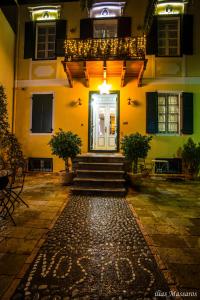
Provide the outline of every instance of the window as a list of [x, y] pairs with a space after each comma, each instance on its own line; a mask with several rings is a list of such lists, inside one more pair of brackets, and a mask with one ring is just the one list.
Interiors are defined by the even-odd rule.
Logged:
[[56, 32], [56, 28], [55, 23], [38, 23], [36, 27], [36, 56], [35, 54], [36, 59], [51, 59], [55, 58], [55, 50]]
[[131, 17], [126, 17], [122, 16], [124, 17], [113, 18], [95, 19], [89, 18], [80, 20], [80, 39], [97, 38], [108, 38], [117, 37], [121, 38], [130, 37], [131, 35]]
[[146, 95], [146, 132], [152, 134], [158, 133], [163, 134], [193, 134], [193, 93], [185, 92], [180, 93], [176, 92], [167, 93], [147, 92]]
[[41, 59], [39, 60], [48, 59], [54, 59], [57, 57], [61, 57], [65, 55], [64, 46], [64, 41], [66, 38], [66, 32], [67, 24], [66, 20], [56, 20], [52, 22], [39, 22], [39, 23], [35, 21], [27, 22], [25, 24], [24, 49], [24, 58], [26, 59], [30, 58], [34, 60], [35, 59]]
[[158, 21], [158, 55], [161, 56], [176, 56], [180, 55], [180, 25], [179, 18], [171, 18], [167, 17], [169, 18], [159, 18]]
[[179, 128], [180, 128], [179, 124], [180, 116], [179, 118], [180, 113], [180, 109], [179, 100], [180, 97], [179, 94], [158, 94], [158, 132], [161, 133], [179, 133]]
[[48, 172], [52, 172], [53, 170], [53, 159], [51, 158], [29, 158], [28, 161], [28, 170], [31, 171]]
[[102, 20], [94, 20], [93, 25], [93, 34], [94, 38], [102, 38], [117, 37], [117, 19], [106, 19]]
[[54, 94], [51, 93], [47, 94], [33, 94], [32, 97], [32, 127], [31, 129], [32, 133], [50, 133], [53, 131], [52, 126], [52, 121], [53, 101], [53, 95]]

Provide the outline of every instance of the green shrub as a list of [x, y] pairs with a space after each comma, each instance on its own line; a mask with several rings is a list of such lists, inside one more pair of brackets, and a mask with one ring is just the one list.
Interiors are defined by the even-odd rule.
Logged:
[[128, 159], [132, 164], [132, 171], [135, 173], [137, 173], [138, 167], [138, 159], [141, 158], [146, 158], [147, 154], [151, 147], [150, 146], [150, 141], [152, 140], [152, 136], [144, 136], [139, 133], [134, 133], [136, 134], [132, 134], [124, 136], [121, 141], [121, 148], [127, 160]]
[[189, 173], [196, 177], [198, 175], [200, 168], [200, 143], [196, 144], [192, 139], [193, 138], [189, 138], [188, 140], [183, 146], [182, 156], [184, 164], [186, 168]]
[[50, 145], [52, 152], [53, 155], [55, 155], [64, 160], [65, 164], [65, 168], [68, 173], [69, 171], [69, 159], [73, 160], [77, 155], [77, 154], [81, 153], [81, 148], [82, 142], [80, 138], [77, 134], [75, 134], [70, 131], [63, 131], [62, 129], [58, 129], [60, 130], [54, 134], [48, 144]]

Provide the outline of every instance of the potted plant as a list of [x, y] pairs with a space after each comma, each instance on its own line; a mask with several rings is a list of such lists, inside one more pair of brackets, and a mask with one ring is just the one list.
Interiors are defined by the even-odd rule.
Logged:
[[182, 156], [183, 161], [186, 171], [191, 177], [193, 179], [197, 177], [199, 173], [200, 169], [200, 143], [196, 144], [192, 139], [193, 138], [189, 138], [185, 144], [183, 145]]
[[73, 179], [72, 162], [75, 157], [80, 153], [81, 153], [81, 148], [82, 142], [80, 138], [77, 134], [75, 134], [70, 131], [63, 131], [62, 129], [58, 129], [60, 130], [54, 134], [48, 144], [50, 145], [52, 152], [53, 155], [55, 155], [64, 160], [65, 166], [65, 170], [60, 172], [62, 180], [62, 184], [67, 185], [71, 183]]
[[138, 160], [142, 158], [145, 159], [147, 156], [148, 152], [151, 147], [150, 146], [150, 141], [152, 140], [152, 136], [144, 136], [139, 133], [134, 133], [136, 134], [132, 134], [124, 136], [121, 141], [121, 148], [125, 157], [129, 162], [131, 165], [131, 173], [128, 173], [131, 184], [135, 186], [136, 184], [140, 183], [141, 178], [143, 174], [138, 174]]

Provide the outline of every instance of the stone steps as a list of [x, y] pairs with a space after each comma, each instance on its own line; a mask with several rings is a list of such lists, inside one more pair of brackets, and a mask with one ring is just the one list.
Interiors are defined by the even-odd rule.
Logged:
[[126, 189], [124, 188], [103, 188], [87, 187], [71, 187], [71, 192], [72, 190], [73, 194], [86, 195], [95, 195], [116, 196], [124, 196], [126, 193]]
[[123, 171], [105, 170], [79, 170], [78, 168], [77, 173], [78, 177], [84, 178], [84, 177], [88, 178], [86, 177], [102, 178], [119, 179], [124, 177], [125, 172]]
[[95, 187], [107, 187], [114, 188], [116, 184], [117, 186], [118, 187], [123, 188], [125, 183], [125, 179], [116, 179], [98, 178], [81, 178], [78, 177], [74, 178], [74, 185], [77, 186], [83, 186], [87, 187], [88, 186], [90, 187], [91, 185]]
[[109, 163], [101, 162], [79, 162], [79, 169], [84, 170], [85, 170], [86, 166], [88, 170], [123, 170], [124, 164], [119, 162], [113, 162]]
[[125, 187], [124, 170], [124, 157], [119, 154], [84, 154], [78, 156], [76, 160], [76, 171], [77, 177], [74, 178], [73, 183], [74, 184], [70, 191], [76, 194], [93, 194], [104, 195], [102, 194], [110, 195], [121, 196], [125, 195], [126, 191]]

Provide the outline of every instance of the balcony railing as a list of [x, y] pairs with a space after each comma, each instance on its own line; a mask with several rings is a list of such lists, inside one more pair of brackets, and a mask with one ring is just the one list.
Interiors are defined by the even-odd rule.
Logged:
[[112, 38], [96, 39], [98, 38], [81, 40], [82, 39], [69, 39], [65, 40], [65, 61], [71, 61], [94, 60], [143, 60], [145, 57], [145, 46], [146, 40], [144, 36], [140, 37], [116, 38]]

